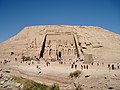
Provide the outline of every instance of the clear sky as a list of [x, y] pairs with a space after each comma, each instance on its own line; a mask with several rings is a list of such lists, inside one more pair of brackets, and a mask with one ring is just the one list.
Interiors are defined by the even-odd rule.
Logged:
[[95, 26], [99, 26], [113, 32], [120, 34], [120, 0], [0, 0], [0, 42], [2, 42], [17, 34], [19, 32], [26, 26], [37, 25], [82, 25]]

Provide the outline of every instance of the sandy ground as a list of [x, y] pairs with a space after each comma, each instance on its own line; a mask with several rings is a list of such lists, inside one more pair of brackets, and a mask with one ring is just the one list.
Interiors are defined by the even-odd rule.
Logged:
[[[34, 63], [34, 64], [27, 65], [32, 62], [26, 62], [22, 63], [13, 60], [13, 61], [10, 62], [6, 64], [0, 64], [0, 68], [2, 68], [4, 70], [10, 70], [10, 75], [21, 76], [26, 78], [31, 79], [37, 82], [43, 83], [48, 85], [52, 85], [54, 83], [58, 83], [61, 89], [62, 90], [74, 90], [75, 88], [75, 84], [77, 85], [81, 85], [82, 88], [84, 88], [84, 90], [110, 90], [111, 86], [113, 89], [111, 90], [120, 90], [120, 69], [117, 69], [117, 67], [118, 63], [111, 63], [109, 64], [114, 64], [116, 69], [114, 70], [112, 70], [107, 67], [108, 65], [108, 63], [103, 63], [105, 64], [99, 63], [99, 67], [96, 62], [92, 65], [87, 65], [89, 66], [88, 69], [81, 69], [81, 65], [83, 65], [83, 63], [79, 61], [75, 64], [77, 64], [77, 70], [80, 70], [82, 71], [82, 74], [77, 78], [70, 78], [69, 75], [72, 72], [76, 71], [76, 69], [70, 67], [72, 62], [67, 62], [64, 64], [60, 64], [56, 61], [57, 62], [50, 62], [50, 65], [46, 66], [46, 65], [45, 61], [40, 61], [39, 65], [35, 60]], [[90, 77], [85, 77], [87, 75]], [[3, 60], [1, 59], [0, 59], [1, 62]], [[37, 67], [38, 65], [38, 69]]]

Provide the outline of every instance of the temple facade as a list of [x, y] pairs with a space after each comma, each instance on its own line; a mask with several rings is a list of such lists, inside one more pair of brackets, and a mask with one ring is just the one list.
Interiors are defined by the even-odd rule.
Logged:
[[41, 44], [41, 48], [42, 47], [40, 51], [40, 59], [41, 57], [48, 58], [53, 58], [57, 60], [63, 58], [63, 59], [70, 58], [80, 58], [80, 57], [82, 53], [80, 49], [81, 48], [77, 39], [77, 36], [75, 32], [73, 31], [65, 32], [65, 29], [64, 31], [60, 30], [48, 30], [44, 33], [44, 37], [43, 40]]

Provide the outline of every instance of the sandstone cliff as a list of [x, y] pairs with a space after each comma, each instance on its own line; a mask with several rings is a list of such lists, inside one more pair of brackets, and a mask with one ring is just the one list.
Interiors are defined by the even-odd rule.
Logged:
[[[98, 57], [100, 58], [98, 59], [109, 61], [120, 61], [120, 35], [113, 33], [102, 28], [97, 26], [69, 26], [59, 25], [61, 26], [55, 25], [51, 26], [47, 25], [49, 26], [30, 26], [26, 27], [20, 32], [15, 36], [4, 42], [0, 44], [0, 56], [1, 58], [20, 57], [24, 54], [24, 55], [35, 56], [39, 56], [40, 52], [41, 44], [43, 40], [44, 35], [46, 32], [51, 30], [51, 32], [57, 30], [61, 32], [61, 30], [66, 32], [68, 31], [70, 32], [75, 31], [73, 32], [77, 35], [78, 43], [80, 46], [83, 52], [83, 53], [88, 54], [93, 54], [93, 56]], [[14, 52], [14, 55], [10, 56], [11, 52]], [[62, 36], [61, 38], [63, 38]]]

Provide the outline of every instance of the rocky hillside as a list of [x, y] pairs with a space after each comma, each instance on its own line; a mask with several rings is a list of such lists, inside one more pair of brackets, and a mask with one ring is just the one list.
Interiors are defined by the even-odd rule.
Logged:
[[[15, 36], [4, 42], [0, 44], [0, 57], [3, 58], [8, 58], [21, 57], [21, 55], [28, 55], [34, 57], [34, 56], [38, 56], [40, 52], [41, 44], [44, 35], [46, 31], [51, 30], [58, 30], [73, 31], [77, 34], [78, 42], [82, 48], [83, 53], [88, 54], [93, 54], [93, 56], [97, 57], [101, 60], [110, 61], [120, 61], [120, 35], [113, 33], [102, 28], [97, 26], [66, 26], [62, 25], [58, 26], [59, 25], [55, 25], [51, 26], [32, 26], [26, 27], [20, 32]], [[12, 52], [14, 53], [11, 53]]]

